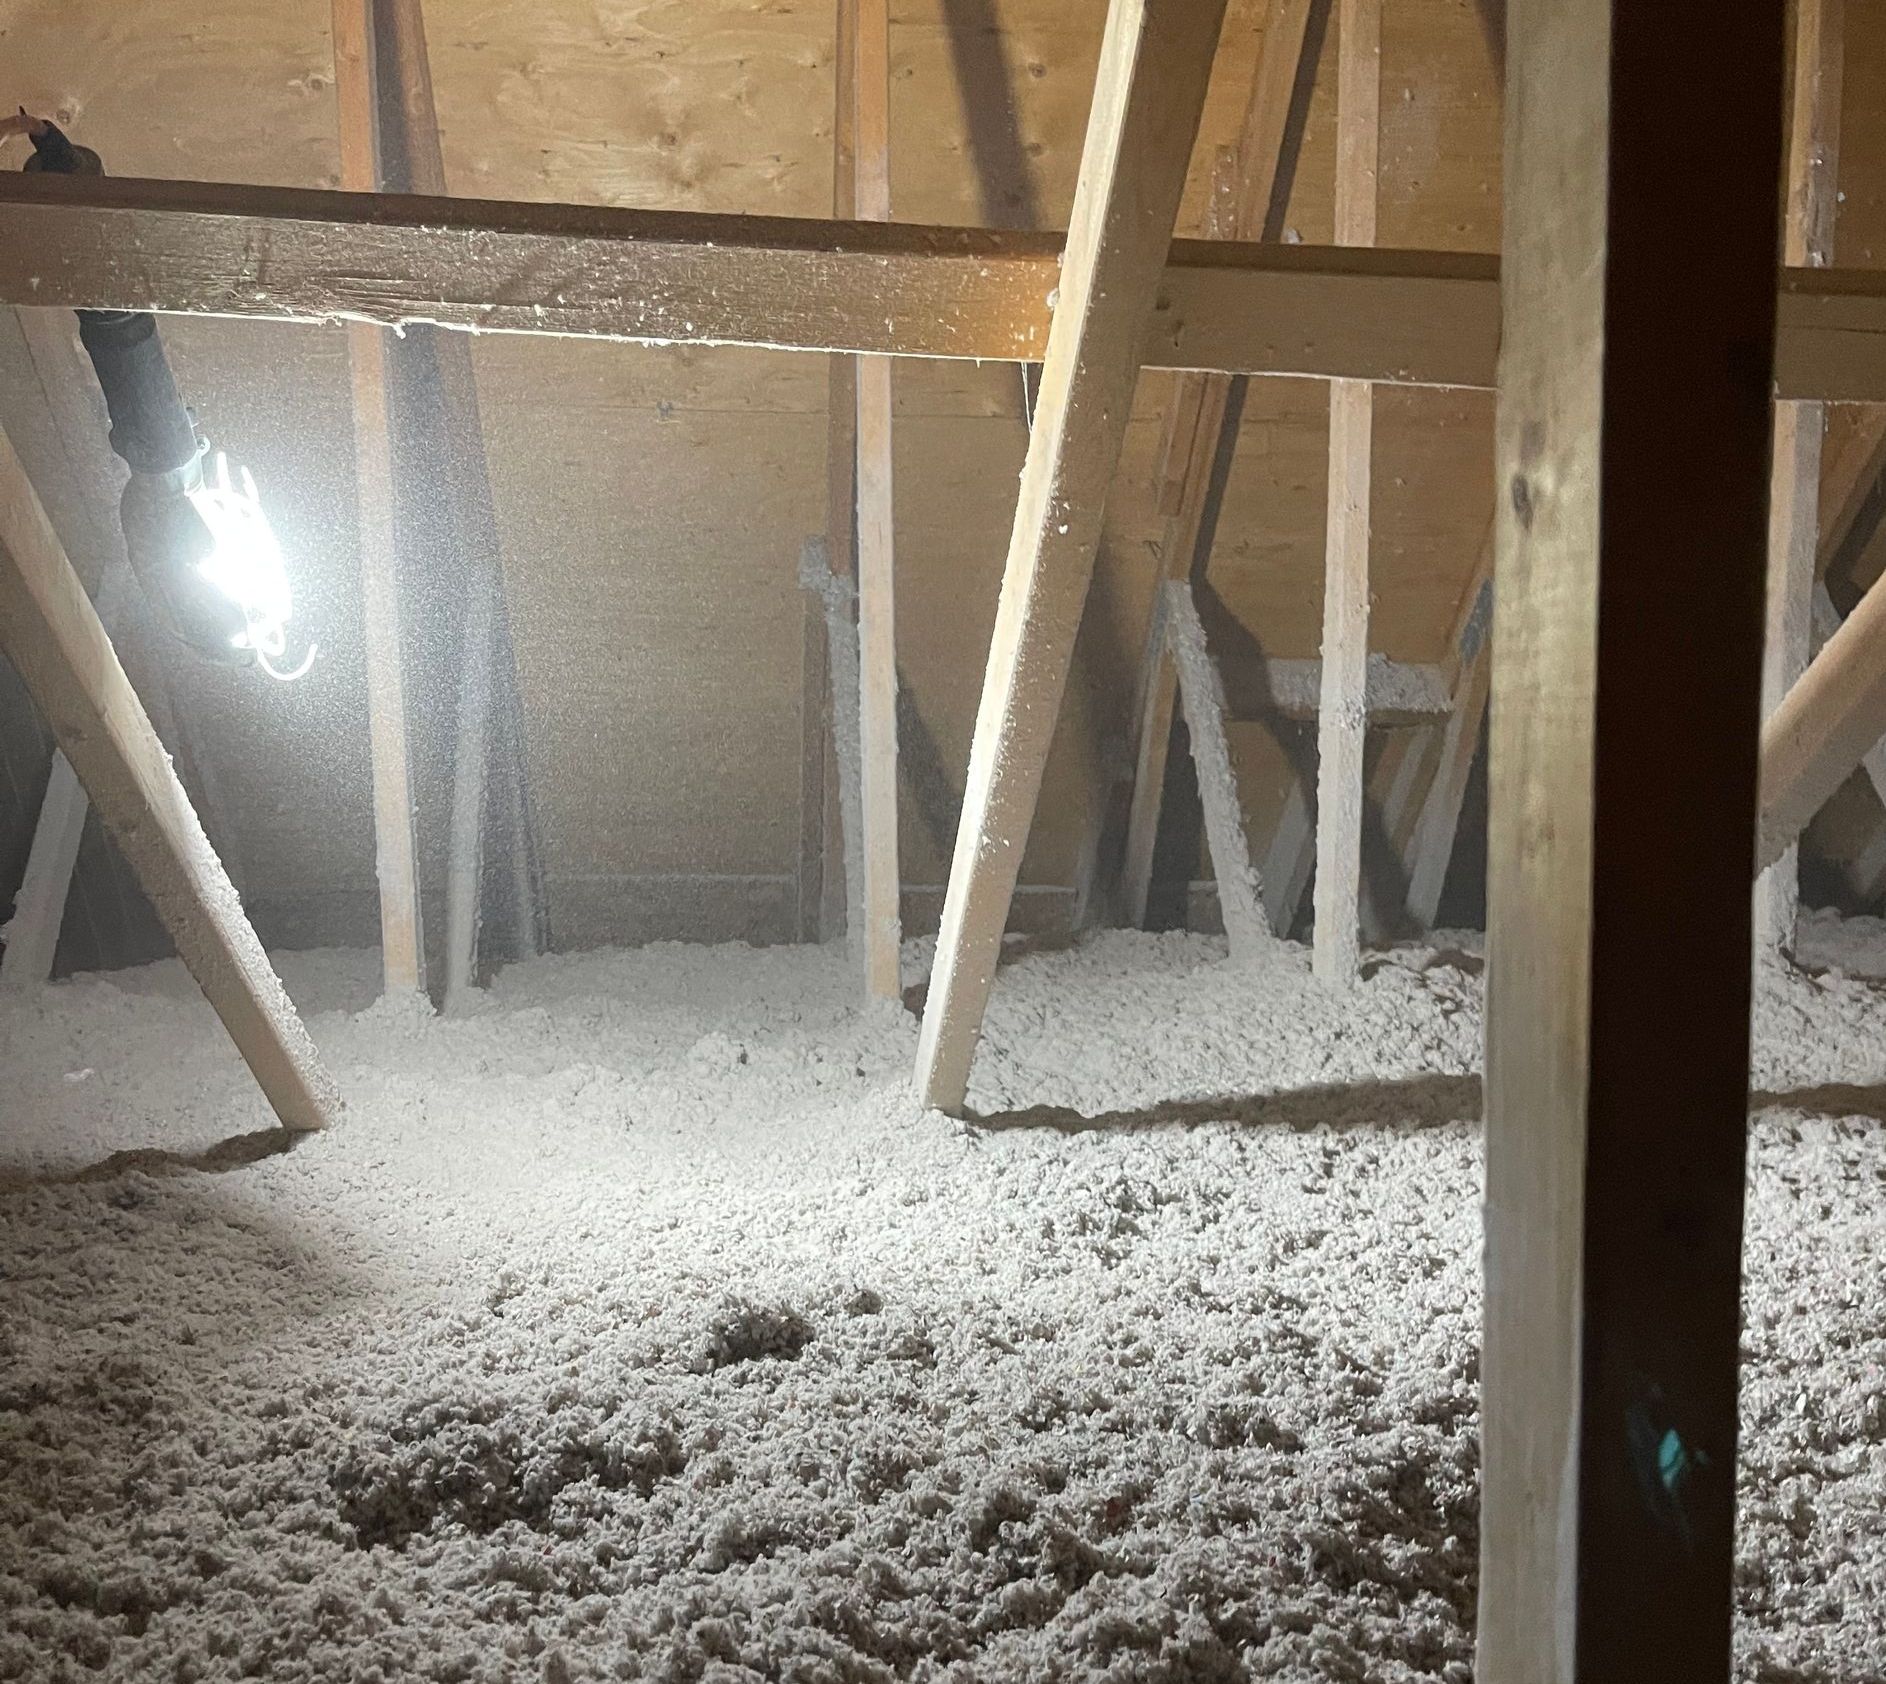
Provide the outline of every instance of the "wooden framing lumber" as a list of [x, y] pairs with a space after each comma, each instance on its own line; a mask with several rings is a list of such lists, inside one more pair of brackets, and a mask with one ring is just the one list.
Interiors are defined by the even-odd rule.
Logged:
[[[1886, 701], [1876, 694], [1881, 685], [1879, 636], [1886, 627], [1886, 604], [1877, 581], [1844, 623], [1828, 624], [1834, 608], [1823, 587], [1816, 591], [1813, 659], [1764, 726], [1762, 760], [1762, 817], [1757, 863], [1765, 869], [1791, 847], [1822, 805], [1858, 765], [1869, 764], [1886, 729]], [[1829, 509], [1822, 510], [1820, 548], [1823, 567], [1839, 557], [1886, 461], [1886, 415], [1880, 415], [1856, 437], [1846, 457], [1830, 470]], [[1826, 664], [1837, 638], [1841, 645], [1838, 669]]]
[[[426, 986], [419, 876], [414, 828], [415, 810], [407, 726], [393, 503], [393, 468], [384, 329], [353, 321], [347, 329], [352, 386], [358, 529], [383, 983], [387, 995], [423, 992]], [[380, 186], [376, 108], [377, 94], [370, 26], [371, 0], [333, 0], [332, 23], [343, 187], [370, 192]]]
[[[857, 936], [867, 998], [901, 998], [897, 706], [892, 465], [892, 358], [875, 354], [856, 360], [856, 521], [859, 678], [862, 923]], [[855, 118], [853, 134], [856, 209], [862, 218], [888, 223], [891, 209], [889, 147], [889, 0], [854, 0]]]
[[1886, 291], [1886, 277], [1859, 269], [1785, 268], [1779, 278], [1774, 377], [1776, 395], [1784, 399], [1817, 400], [1829, 403], [1886, 403]]
[[[500, 666], [510, 678], [508, 637], [504, 630], [499, 556], [476, 381], [469, 346], [455, 337], [433, 341], [446, 459], [442, 466], [460, 531], [459, 553], [465, 599], [462, 654], [456, 665], [458, 682], [445, 865], [445, 921], [441, 997], [447, 1011], [464, 1009], [476, 984], [489, 819], [495, 711], [516, 709], [515, 681], [499, 686]], [[387, 76], [382, 98], [381, 172], [384, 184], [435, 196], [445, 196], [447, 187], [421, 0], [359, 0], [373, 15]], [[520, 930], [535, 930], [535, 907], [517, 908]], [[522, 743], [506, 733], [504, 742], [512, 757], [521, 756]], [[506, 768], [522, 789], [521, 764]], [[518, 943], [528, 953], [532, 944], [527, 937]], [[513, 844], [528, 849], [522, 835]]]
[[[1824, 413], [1820, 403], [1777, 402], [1773, 427], [1773, 465], [1771, 470], [1769, 564], [1763, 682], [1763, 711], [1772, 714], [1805, 670], [1809, 654], [1809, 612], [1814, 584]], [[1799, 864], [1797, 847], [1792, 843], [1758, 875], [1755, 887], [1755, 937], [1759, 950], [1781, 954], [1793, 948], [1799, 907]]]
[[[124, 470], [108, 444], [110, 422], [90, 362], [78, 344], [76, 319], [65, 310], [22, 308], [13, 312], [28, 357], [44, 396], [77, 493], [73, 505], [80, 577], [92, 591], [108, 636], [126, 653], [134, 684], [237, 888], [243, 883], [236, 838], [212, 762], [174, 701], [165, 660], [148, 637], [141, 595], [130, 574], [116, 505]], [[35, 987], [50, 979], [70, 893], [76, 885], [90, 906], [98, 895], [76, 880], [88, 799], [65, 758], [57, 749], [0, 964], [0, 987]], [[108, 872], [120, 903], [131, 881], [121, 867]]]
[[1453, 706], [1444, 731], [1434, 776], [1422, 805], [1412, 849], [1408, 897], [1409, 916], [1423, 929], [1434, 928], [1456, 840], [1462, 803], [1483, 732], [1490, 690], [1493, 611], [1492, 558], [1493, 534], [1489, 531], [1481, 561], [1470, 584], [1456, 646], [1459, 658]]
[[8, 440], [0, 433], [0, 647], [31, 693], [101, 818], [172, 936], [181, 957], [229, 1031], [283, 1125], [296, 1131], [320, 1128], [338, 1114], [340, 1098], [270, 964], [170, 762]]
[[831, 566], [824, 539], [807, 539], [800, 560], [800, 585], [817, 604], [826, 645], [825, 668], [830, 678], [826, 711], [830, 714], [833, 776], [828, 787], [828, 803], [839, 815], [834, 830], [844, 851], [839, 870], [826, 871], [826, 885], [836, 884], [848, 897], [837, 922], [854, 931], [863, 921], [858, 903], [862, 893], [861, 829], [858, 769], [861, 761], [859, 708], [861, 699], [854, 581]]
[[1226, 440], [1226, 413], [1234, 398], [1229, 376], [1182, 375], [1174, 393], [1173, 441], [1186, 438], [1188, 453], [1176, 484], [1177, 506], [1165, 523], [1160, 583], [1149, 618], [1147, 642], [1140, 673], [1136, 756], [1122, 871], [1122, 892], [1127, 923], [1143, 927], [1146, 922], [1177, 696], [1177, 678], [1167, 623], [1165, 585], [1183, 582], [1189, 587], [1204, 571], [1202, 537], [1217, 453]]
[[[802, 752], [798, 936], [803, 943], [833, 939], [847, 923], [846, 840], [842, 832], [844, 814], [837, 793], [838, 768], [834, 748], [827, 631], [823, 593], [809, 592], [806, 599]], [[855, 581], [856, 362], [849, 356], [827, 357], [828, 391], [826, 528], [823, 554], [832, 573], [847, 581]], [[833, 99], [833, 218], [848, 221], [855, 218], [856, 0], [834, 0]]]
[[919, 1044], [918, 1092], [927, 1105], [960, 1111], [1094, 565], [1108, 488], [1117, 468], [1151, 310], [1196, 135], [1226, 0], [1110, 0], [1066, 249], [975, 732], [960, 824]]
[[[1274, 241], [1280, 233], [1308, 109], [1307, 93], [1324, 37], [1329, 0], [1271, 0], [1238, 146], [1215, 178], [1206, 231], [1213, 236]], [[1159, 506], [1166, 518], [1162, 546], [1162, 576], [1167, 582], [1204, 576], [1215, 514], [1211, 507], [1221, 453], [1234, 437], [1243, 399], [1229, 375], [1181, 373], [1170, 400]], [[1145, 925], [1171, 738], [1176, 675], [1156, 606], [1139, 683], [1137, 750], [1122, 871], [1122, 901], [1127, 923]]]
[[1272, 931], [1263, 905], [1263, 886], [1252, 864], [1226, 731], [1223, 689], [1211, 659], [1189, 580], [1172, 580], [1164, 583], [1164, 625], [1188, 726], [1207, 838], [1230, 957], [1239, 962], [1252, 961], [1270, 948]]
[[[422, 887], [443, 877], [443, 941], [434, 948], [439, 993], [447, 1010], [463, 1006], [476, 983], [483, 910], [492, 888], [486, 849], [493, 823], [503, 826], [513, 871], [502, 896], [514, 902], [510, 949], [515, 957], [536, 952], [541, 935], [542, 909], [530, 815], [498, 542], [471, 349], [461, 337], [420, 334], [390, 364], [400, 425], [389, 433], [410, 475], [425, 450], [425, 472], [437, 465], [454, 538], [450, 563], [425, 542], [412, 547], [408, 571], [425, 592], [439, 592], [442, 564], [450, 573], [452, 603], [463, 597], [462, 618], [426, 639], [426, 685], [454, 693], [450, 738], [430, 742], [420, 764], [449, 770], [449, 794], [437, 796], [439, 780], [414, 779], [409, 759], [409, 787], [444, 837], [443, 854], [421, 878]], [[365, 88], [353, 101], [372, 146], [354, 141], [375, 183], [442, 199], [447, 187], [420, 0], [353, 0], [354, 14], [341, 26], [360, 45]], [[442, 599], [426, 594], [418, 625], [432, 627]], [[505, 786], [498, 799], [488, 789], [494, 777]], [[413, 517], [404, 500], [399, 500], [400, 521]]]
[[[1021, 362], [1043, 359], [1063, 244], [1054, 234], [340, 192], [213, 183], [0, 174], [0, 302], [313, 322], [358, 320], [459, 330]], [[1379, 384], [1493, 389], [1500, 332], [1499, 261], [1466, 253], [1174, 240], [1141, 353], [1144, 367], [1365, 380]], [[1775, 387], [1780, 397], [1844, 403], [1886, 403], [1886, 270], [1786, 269], [1778, 275]]]
[[1828, 641], [1765, 724], [1761, 736], [1761, 817], [1756, 863], [1764, 868], [1780, 858], [1818, 811], [1886, 733], [1886, 581], [1877, 581]]
[[[1821, 404], [1783, 400], [1776, 405], [1770, 507], [1769, 567], [1763, 677], [1763, 712], [1772, 713], [1805, 669], [1811, 651], [1811, 608], [1816, 579], [1825, 412]], [[1843, 60], [1843, 0], [1794, 0], [1795, 24], [1787, 167], [1788, 188], [1782, 245], [1786, 265], [1826, 267], [1833, 259]], [[1757, 948], [1779, 953], [1793, 948], [1799, 903], [1799, 862], [1792, 845], [1758, 877], [1754, 902]]]
[[389, 995], [426, 991], [425, 950], [414, 823], [415, 811], [400, 634], [401, 609], [396, 567], [392, 461], [383, 330], [356, 322], [348, 327], [352, 385], [359, 540], [383, 985]]
[[[68, 758], [55, 748], [23, 877], [9, 918], [4, 923], [5, 948], [0, 954], [0, 988], [19, 992], [41, 986], [51, 979], [90, 802]], [[108, 638], [122, 633], [126, 618], [126, 599], [133, 586], [127, 562], [110, 565], [98, 592], [97, 613]]]
[[[1816, 654], [1840, 627], [1841, 617], [1825, 585], [1816, 585], [1812, 613], [1812, 635]], [[1868, 749], [1862, 759], [1861, 766], [1882, 806], [1886, 809], [1886, 737]]]
[[1260, 874], [1264, 887], [1267, 917], [1272, 930], [1287, 937], [1296, 924], [1304, 893], [1309, 886], [1314, 860], [1314, 822], [1306, 787], [1302, 780], [1294, 780], [1280, 812]]
[[0, 922], [5, 951], [0, 953], [0, 989], [19, 993], [41, 986], [50, 979], [89, 806], [85, 793], [63, 752], [55, 750], [24, 871], [10, 917]]
[[1359, 964], [1361, 859], [1367, 714], [1365, 700], [1368, 618], [1368, 563], [1371, 493], [1373, 398], [1368, 384], [1346, 380], [1331, 382], [1322, 660], [1323, 688], [1317, 723], [1317, 795], [1312, 943], [1314, 975], [1338, 985], [1354, 979]]
[[1886, 493], [1886, 407], [1872, 406], [1860, 412], [1860, 424], [1844, 432], [1836, 448], [1824, 451], [1824, 484], [1819, 503], [1819, 572], [1823, 577], [1836, 565], [1850, 560], [1849, 552], [1869, 511]]
[[448, 1012], [466, 1009], [477, 984], [476, 963], [480, 935], [491, 742], [493, 645], [495, 640], [495, 587], [474, 585], [469, 589], [464, 639], [465, 659], [458, 696], [459, 714], [454, 756], [445, 888], [447, 938], [442, 982], [443, 1003]]
[[[346, 321], [630, 341], [1029, 362], [1043, 358], [1062, 250], [1059, 236], [983, 229], [356, 193], [209, 182], [0, 174], [0, 302], [299, 322]], [[1471, 253], [1174, 240], [1141, 353], [1144, 366], [1492, 390], [1500, 339], [1499, 260]], [[1886, 403], [1886, 270], [1785, 269], [1776, 282], [1775, 392], [1830, 403]]]
[[825, 897], [828, 862], [835, 858], [828, 839], [827, 802], [830, 720], [826, 695], [828, 678], [826, 634], [816, 596], [806, 596], [802, 627], [801, 691], [801, 764], [794, 914], [795, 939], [803, 944], [820, 942], [825, 928]]
[[[75, 343], [76, 321], [69, 313], [19, 308], [14, 313], [28, 359], [43, 391], [72, 476], [83, 488], [75, 506], [82, 522], [75, 535], [103, 625], [114, 641], [124, 638], [128, 603], [134, 592], [113, 503], [107, 515], [105, 485], [94, 485], [92, 470], [101, 455], [109, 460], [104, 402], [93, 385], [91, 403], [84, 393], [94, 377]], [[90, 804], [66, 757], [55, 747], [23, 875], [5, 929], [5, 950], [0, 955], [0, 988], [31, 991], [51, 979]], [[160, 686], [147, 682], [147, 708], [164, 737], [175, 743], [174, 720]], [[83, 449], [89, 435], [94, 450]]]
[[[301, 321], [362, 319], [390, 326], [429, 324], [464, 330], [1034, 362], [1044, 358], [1064, 244], [1057, 234], [343, 193], [321, 190], [0, 174], [0, 302], [112, 307]], [[1146, 366], [1365, 378], [1420, 384], [1491, 386], [1499, 331], [1497, 260], [1468, 254], [1361, 252], [1215, 241], [1174, 241], [1140, 353]]]
[[[1357, 975], [1359, 960], [1367, 712], [1366, 702], [1373, 421], [1373, 389], [1364, 382], [1337, 380], [1330, 387], [1322, 694], [1318, 720], [1318, 784], [1312, 961], [1314, 975], [1326, 982], [1346, 985]], [[1375, 238], [1380, 111], [1380, 0], [1339, 0], [1337, 142], [1334, 232], [1343, 245], [1370, 246]]]
[[[1751, 978], [1749, 891], [1759, 706], [1785, 1], [1514, 0], [1509, 9], [1504, 209], [1506, 317], [1496, 435], [1497, 541], [1489, 851], [1481, 1559], [1476, 1677], [1504, 1684], [1589, 1684], [1622, 1678], [1712, 1684], [1730, 1677], [1739, 1309]], [[1708, 636], [1697, 636], [1697, 604], [1709, 604]]]

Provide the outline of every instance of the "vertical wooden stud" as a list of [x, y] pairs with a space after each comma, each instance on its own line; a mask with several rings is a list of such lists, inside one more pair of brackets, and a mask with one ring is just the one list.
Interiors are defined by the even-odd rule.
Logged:
[[[869, 998], [900, 998], [900, 880], [898, 842], [898, 772], [892, 460], [892, 358], [864, 355], [856, 363], [856, 521], [860, 704], [862, 859], [862, 927], [859, 944]], [[856, 213], [864, 220], [890, 220], [888, 0], [857, 0], [855, 133]]]
[[1749, 899], [1760, 695], [1781, 140], [1783, 1], [1513, 0], [1509, 5], [1489, 852], [1481, 1560], [1476, 1677], [1501, 1684], [1720, 1684], [1730, 1676], [1737, 1367], [1751, 970]]
[[[1369, 595], [1373, 403], [1371, 386], [1364, 382], [1340, 380], [1331, 383], [1321, 701], [1318, 720], [1318, 787], [1312, 969], [1325, 981], [1346, 983], [1355, 977], [1359, 960]], [[1338, 8], [1338, 86], [1335, 233], [1339, 245], [1372, 245], [1375, 237], [1379, 138], [1380, 0], [1340, 0]]]

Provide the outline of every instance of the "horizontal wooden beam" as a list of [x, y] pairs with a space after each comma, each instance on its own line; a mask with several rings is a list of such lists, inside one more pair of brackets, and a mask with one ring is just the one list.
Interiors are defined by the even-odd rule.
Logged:
[[[464, 330], [1033, 362], [1044, 357], [1063, 244], [1061, 235], [885, 223], [667, 212], [141, 180], [12, 175], [0, 177], [0, 301], [307, 321], [366, 320], [396, 327], [427, 323]], [[1209, 241], [1174, 241], [1142, 355], [1146, 366], [1363, 378], [1436, 386], [1490, 386], [1498, 335], [1497, 260], [1454, 253], [1366, 253]]]
[[[1454, 705], [1444, 669], [1438, 664], [1397, 662], [1377, 652], [1369, 657], [1366, 667], [1366, 708], [1371, 721], [1384, 725], [1424, 724], [1447, 719]], [[1316, 719], [1320, 703], [1322, 662], [1317, 658], [1264, 660], [1260, 670], [1236, 682], [1226, 681], [1230, 717], [1238, 723], [1276, 716], [1297, 720]]]
[[[0, 174], [0, 303], [115, 308], [298, 321], [365, 320], [392, 326], [427, 323], [460, 330], [1030, 362], [1042, 360], [1060, 267], [1061, 235], [902, 224], [669, 212], [204, 183]], [[1174, 240], [1142, 356], [1147, 367], [1492, 389], [1500, 328], [1498, 259], [1478, 254]], [[1886, 271], [1790, 268], [1779, 279], [1776, 381], [1780, 397], [1886, 403]]]

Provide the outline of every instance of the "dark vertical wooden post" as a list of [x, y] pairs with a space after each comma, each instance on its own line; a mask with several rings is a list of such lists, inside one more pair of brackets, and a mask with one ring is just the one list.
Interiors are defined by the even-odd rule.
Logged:
[[1477, 1676], [1486, 1684], [1644, 1679], [1717, 1684], [1729, 1678], [1739, 1292], [1750, 989], [1750, 932], [1783, 76], [1784, 0], [1670, 0], [1652, 7], [1607, 0], [1512, 0], [1509, 29], [1490, 859], [1482, 1573]]

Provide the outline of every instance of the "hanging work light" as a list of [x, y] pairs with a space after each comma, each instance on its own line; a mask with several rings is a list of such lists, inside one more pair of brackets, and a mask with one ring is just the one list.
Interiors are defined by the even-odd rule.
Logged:
[[[291, 681], [308, 671], [318, 651], [311, 644], [299, 661], [284, 666], [293, 603], [285, 562], [247, 467], [234, 470], [224, 452], [208, 453], [177, 390], [152, 314], [139, 312], [79, 311], [80, 338], [93, 364], [111, 419], [110, 445], [131, 470], [120, 509], [128, 557], [142, 585], [182, 640], [208, 659], [255, 664], [276, 680]], [[0, 140], [10, 133], [25, 134], [35, 149], [24, 167], [30, 172], [102, 175], [98, 154], [73, 144], [54, 124], [22, 113], [0, 121]]]

